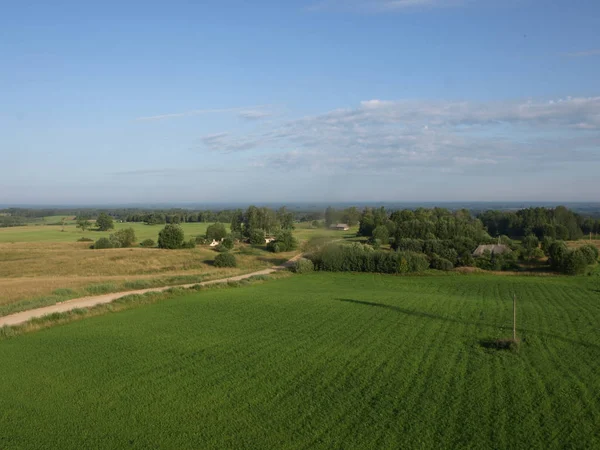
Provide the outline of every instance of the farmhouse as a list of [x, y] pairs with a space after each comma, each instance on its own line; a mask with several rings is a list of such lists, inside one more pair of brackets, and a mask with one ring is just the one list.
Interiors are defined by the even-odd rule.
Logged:
[[334, 224], [330, 225], [330, 229], [332, 229], [342, 231], [348, 231], [350, 228], [348, 224], [340, 223], [336, 224]]
[[479, 245], [475, 251], [472, 254], [473, 257], [478, 257], [483, 256], [485, 251], [489, 251], [493, 254], [498, 255], [511, 252], [511, 250], [508, 246], [501, 244], [489, 244], [487, 245]]

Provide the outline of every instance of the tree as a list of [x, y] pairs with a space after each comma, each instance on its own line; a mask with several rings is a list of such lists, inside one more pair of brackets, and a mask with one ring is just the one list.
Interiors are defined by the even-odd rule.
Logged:
[[242, 227], [244, 219], [244, 217], [243, 213], [241, 209], [237, 209], [233, 214], [231, 222], [231, 232], [233, 233], [237, 232], [238, 233], [242, 233]]
[[121, 229], [112, 234], [111, 233], [111, 238], [116, 239], [119, 243], [121, 247], [129, 247], [133, 245], [136, 240], [135, 232], [133, 228], [129, 227], [131, 228]]
[[325, 223], [327, 227], [331, 226], [336, 220], [336, 216], [337, 216], [335, 209], [330, 206], [326, 208], [325, 215]]
[[261, 245], [265, 243], [265, 235], [264, 231], [259, 229], [256, 229], [251, 231], [249, 238], [249, 242], [253, 245]]
[[222, 239], [227, 235], [227, 231], [225, 227], [222, 223], [214, 223], [207, 228], [206, 235], [207, 240], [216, 240], [218, 241]]
[[531, 234], [527, 236], [522, 240], [523, 254], [524, 259], [532, 260], [540, 256], [540, 252], [537, 251], [539, 246], [539, 240], [535, 235]]
[[182, 247], [185, 239], [184, 232], [180, 225], [174, 224], [168, 224], [159, 232], [158, 239], [158, 247], [165, 249], [178, 249]]
[[375, 240], [379, 240], [381, 244], [385, 245], [389, 243], [389, 231], [387, 227], [383, 225], [380, 225], [373, 230], [372, 238]]
[[114, 228], [114, 225], [113, 218], [107, 214], [103, 212], [102, 213], [101, 212], [96, 220], [96, 224], [98, 228], [99, 231], [106, 231], [110, 230]]
[[295, 228], [294, 223], [294, 215], [292, 212], [288, 212], [285, 207], [281, 207], [276, 214], [277, 219], [282, 229], [287, 230], [292, 230]]
[[77, 228], [79, 228], [84, 232], [91, 227], [91, 223], [88, 219], [87, 217], [82, 216], [77, 218]]
[[247, 208], [247, 209], [244, 215], [244, 227], [243, 232], [246, 237], [249, 237], [252, 231], [256, 229], [261, 229], [260, 223], [259, 210], [256, 206], [252, 205]]
[[352, 227], [359, 223], [360, 217], [360, 213], [357, 208], [353, 206], [344, 210], [341, 218], [342, 222], [347, 224]]

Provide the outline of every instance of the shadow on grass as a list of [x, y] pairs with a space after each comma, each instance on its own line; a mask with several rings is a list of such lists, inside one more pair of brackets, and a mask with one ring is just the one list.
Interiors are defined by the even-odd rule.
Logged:
[[505, 350], [514, 352], [518, 352], [520, 345], [520, 341], [511, 339], [494, 339], [490, 338], [488, 339], [484, 339], [479, 341], [479, 345], [484, 348], [490, 350]]
[[[389, 310], [415, 317], [419, 317], [450, 322], [464, 325], [485, 326], [493, 328], [498, 328], [498, 324], [492, 324], [484, 322], [480, 322], [464, 320], [460, 320], [455, 318], [408, 309], [392, 305], [360, 300], [344, 298], [335, 298], [334, 300], [342, 302], [380, 308]], [[586, 348], [593, 348], [600, 349], [600, 345], [589, 342], [580, 341], [573, 339], [549, 333], [528, 329], [518, 328], [518, 333], [528, 333], [560, 340], [571, 344], [580, 345]], [[481, 346], [486, 340], [480, 342]]]
[[412, 316], [421, 317], [440, 320], [447, 321], [464, 324], [468, 324], [469, 322], [462, 321], [455, 319], [442, 316], [434, 314], [417, 311], [390, 305], [366, 301], [352, 299], [342, 298], [336, 298], [335, 300], [348, 303], [351, 303], [380, 308], [386, 309]]

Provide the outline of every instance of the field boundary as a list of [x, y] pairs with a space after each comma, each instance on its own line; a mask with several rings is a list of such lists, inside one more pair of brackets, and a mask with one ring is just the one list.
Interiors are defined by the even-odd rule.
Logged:
[[142, 295], [148, 293], [158, 293], [166, 291], [173, 288], [180, 288], [184, 289], [196, 286], [208, 286], [216, 284], [224, 284], [244, 280], [255, 276], [268, 275], [272, 273], [290, 268], [303, 254], [298, 254], [283, 264], [262, 270], [249, 273], [220, 279], [181, 285], [172, 285], [135, 290], [116, 292], [106, 294], [76, 298], [52, 305], [23, 311], [6, 316], [0, 317], [0, 327], [21, 325], [33, 319], [39, 318], [56, 313], [63, 313], [78, 309], [87, 308], [109, 303], [121, 298], [132, 295]]

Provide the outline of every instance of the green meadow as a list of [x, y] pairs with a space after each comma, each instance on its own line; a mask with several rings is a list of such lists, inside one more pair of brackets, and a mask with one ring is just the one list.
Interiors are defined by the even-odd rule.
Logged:
[[[461, 448], [591, 449], [600, 447], [600, 287], [598, 277], [558, 277], [459, 275], [408, 277], [367, 274], [319, 273], [290, 277], [256, 285], [188, 293], [150, 305], [81, 320], [0, 341], [0, 448], [141, 448], [304, 448]], [[518, 333], [522, 343], [518, 352], [493, 349], [493, 340], [512, 336], [512, 293], [517, 295]]]
[[[149, 238], [156, 241], [160, 231], [165, 225], [147, 225], [143, 223], [115, 223], [115, 229], [107, 232], [96, 231], [93, 229], [83, 232], [77, 228], [75, 224], [68, 224], [64, 226], [64, 231], [62, 225], [33, 225], [18, 227], [0, 228], [0, 243], [5, 242], [74, 242], [83, 237], [89, 238], [95, 240], [101, 237], [106, 237], [110, 234], [119, 229], [128, 228], [133, 228], [138, 242]], [[185, 223], [180, 225], [182, 226], [187, 237], [204, 235], [210, 223]]]

